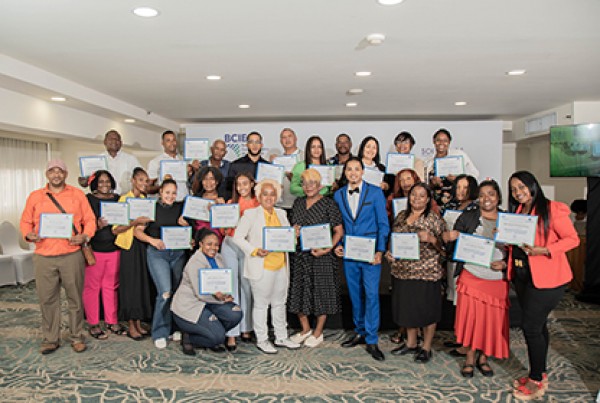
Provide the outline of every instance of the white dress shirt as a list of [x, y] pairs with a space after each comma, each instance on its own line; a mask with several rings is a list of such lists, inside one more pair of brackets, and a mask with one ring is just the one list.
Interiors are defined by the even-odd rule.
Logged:
[[353, 192], [353, 194], [350, 194], [350, 185], [348, 185], [347, 195], [348, 199], [349, 206], [352, 213], [353, 218], [356, 218], [357, 211], [358, 209], [360, 198], [360, 194], [363, 190], [363, 185], [364, 181], [361, 181], [357, 187], [355, 188], [360, 190], [358, 191], [360, 192]]
[[141, 165], [136, 157], [130, 154], [120, 150], [114, 158], [106, 151], [100, 155], [105, 157], [107, 162], [108, 170], [114, 178], [116, 183], [115, 193], [122, 194], [129, 192], [131, 185], [131, 181], [133, 170], [137, 167], [141, 167]]
[[[150, 180], [159, 179], [157, 182], [157, 185], [162, 182], [159, 177], [160, 173], [160, 162], [164, 160], [178, 161], [183, 159], [181, 155], [177, 154], [175, 157], [171, 157], [168, 153], [163, 152], [163, 153], [153, 159], [149, 162], [148, 167], [147, 173]], [[177, 194], [176, 201], [182, 201], [189, 193], [187, 186], [187, 181], [177, 181]]]

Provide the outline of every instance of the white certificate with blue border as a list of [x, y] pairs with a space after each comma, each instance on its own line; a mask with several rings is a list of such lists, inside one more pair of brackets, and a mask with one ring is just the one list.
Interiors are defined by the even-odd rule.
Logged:
[[100, 216], [106, 220], [109, 225], [129, 225], [129, 204], [125, 202], [117, 203], [119, 202], [100, 202]]
[[537, 221], [538, 217], [524, 214], [504, 213], [498, 213], [498, 217], [496, 227], [497, 231], [495, 237], [495, 242], [519, 245], [527, 244], [533, 247], [534, 244], [537, 226]]
[[414, 162], [415, 158], [413, 154], [392, 153], [388, 153], [386, 163], [386, 173], [395, 175], [403, 169], [414, 169]]
[[82, 177], [89, 177], [94, 173], [99, 170], [108, 170], [107, 159], [103, 156], [86, 156], [79, 158], [80, 171]]
[[447, 230], [453, 230], [455, 224], [458, 219], [458, 218], [463, 212], [459, 210], [453, 210], [447, 209], [449, 210], [445, 210], [443, 217], [446, 223], [446, 226]]
[[394, 218], [402, 211], [406, 210], [408, 201], [408, 197], [405, 197], [401, 198], [396, 198], [392, 200], [393, 206], [393, 210]]
[[127, 198], [127, 203], [129, 206], [129, 219], [134, 220], [139, 217], [147, 217], [154, 221], [155, 217], [155, 210], [157, 199], [135, 198]]
[[308, 168], [314, 169], [320, 173], [321, 179], [321, 185], [326, 186], [330, 186], [334, 183], [335, 179], [335, 166], [331, 165], [317, 165], [311, 164]]
[[236, 204], [231, 203], [229, 204], [213, 204], [210, 208], [210, 220], [212, 228], [233, 228], [237, 226], [239, 220], [240, 212], [239, 204], [235, 203]]
[[61, 238], [70, 239], [73, 235], [73, 214], [47, 213], [43, 213], [40, 215], [39, 228], [39, 238]]
[[263, 249], [272, 252], [294, 252], [296, 244], [295, 228], [291, 227], [263, 227]]
[[390, 251], [393, 257], [397, 259], [414, 260], [420, 260], [420, 243], [418, 233], [395, 233], [394, 231], [391, 235], [391, 244]]
[[[161, 160], [160, 163], [160, 181], [162, 182], [165, 178], [166, 175], [170, 175], [176, 182], [187, 182], [187, 162], [180, 160]], [[182, 184], [178, 184], [179, 187]]]
[[344, 243], [344, 258], [346, 259], [366, 262], [371, 263], [374, 259], [376, 244], [376, 239], [368, 237], [346, 235]]
[[277, 183], [282, 184], [283, 178], [285, 171], [285, 166], [281, 165], [262, 163], [258, 162], [256, 180], [258, 182], [265, 179], [271, 179], [276, 181]]
[[344, 169], [344, 165], [334, 165], [335, 169], [334, 172], [336, 173], [334, 174], [335, 180], [339, 180], [341, 177], [343, 173]]
[[364, 170], [363, 176], [363, 180], [368, 183], [372, 184], [379, 187], [383, 181], [384, 177], [384, 172], [379, 170], [378, 168], [370, 168], [366, 167]]
[[211, 220], [210, 211], [210, 207], [214, 204], [214, 200], [206, 199], [201, 198], [192, 196], [187, 196], [185, 199], [182, 216], [185, 217], [208, 222]]
[[192, 138], [184, 140], [184, 160], [196, 160], [201, 161], [209, 159], [209, 139], [205, 138]]
[[495, 245], [494, 240], [476, 235], [460, 233], [456, 243], [453, 259], [455, 260], [489, 268], [491, 263]]
[[213, 269], [211, 268], [200, 268], [198, 271], [198, 276], [199, 293], [202, 295], [212, 295], [218, 293], [233, 295], [233, 273], [232, 269], [224, 268]]
[[285, 172], [291, 172], [293, 168], [298, 161], [296, 153], [291, 155], [286, 155], [278, 156], [273, 159], [272, 163], [276, 165], [280, 165], [284, 166], [285, 170]]
[[191, 249], [191, 244], [192, 230], [191, 226], [165, 226], [161, 228], [161, 239], [164, 244], [166, 249], [176, 250], [183, 249]]
[[443, 158], [435, 158], [435, 175], [438, 177], [446, 177], [451, 175], [456, 176], [465, 173], [464, 168], [464, 162], [462, 156], [448, 156]]
[[315, 249], [322, 249], [331, 248], [332, 246], [331, 226], [328, 222], [327, 224], [322, 224], [307, 226], [302, 226], [300, 230], [301, 249], [304, 251]]

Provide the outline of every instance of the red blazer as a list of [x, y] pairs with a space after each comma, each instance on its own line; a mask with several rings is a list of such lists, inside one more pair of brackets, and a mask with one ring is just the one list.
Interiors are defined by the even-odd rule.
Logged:
[[[560, 202], [550, 201], [549, 204], [550, 220], [547, 240], [543, 236], [543, 223], [538, 222], [534, 245], [548, 248], [550, 256], [538, 255], [540, 256], [529, 256], [529, 262], [534, 287], [542, 289], [555, 288], [570, 282], [573, 276], [566, 256], [566, 252], [579, 246], [579, 238], [569, 217], [570, 211], [566, 205]], [[512, 246], [509, 250], [508, 271], [508, 280], [512, 278], [513, 271], [512, 262]], [[521, 210], [521, 206], [517, 210], [518, 214]]]

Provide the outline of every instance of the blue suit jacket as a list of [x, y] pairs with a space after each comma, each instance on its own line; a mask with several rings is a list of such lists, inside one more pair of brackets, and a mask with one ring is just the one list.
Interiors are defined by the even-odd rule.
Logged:
[[347, 193], [349, 189], [347, 185], [339, 189], [334, 195], [334, 199], [337, 203], [342, 214], [344, 229], [346, 235], [351, 235], [372, 237], [377, 239], [376, 250], [385, 252], [387, 248], [387, 242], [390, 230], [386, 207], [386, 200], [380, 187], [363, 182], [362, 189], [360, 195], [356, 218], [352, 218], [352, 213], [349, 205]]

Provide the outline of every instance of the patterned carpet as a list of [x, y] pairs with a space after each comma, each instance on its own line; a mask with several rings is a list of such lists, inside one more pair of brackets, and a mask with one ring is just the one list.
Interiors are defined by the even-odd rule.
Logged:
[[[197, 357], [189, 357], [182, 354], [177, 343], [170, 343], [166, 350], [158, 351], [149, 339], [137, 342], [125, 337], [111, 335], [107, 341], [88, 340], [88, 351], [81, 354], [74, 353], [66, 342], [55, 354], [43, 356], [38, 353], [40, 338], [39, 324], [40, 318], [34, 286], [0, 288], [0, 397], [1, 402], [24, 401], [122, 402], [147, 401], [185, 402], [212, 401], [272, 402], [277, 401], [345, 402], [382, 401], [508, 402], [513, 400], [508, 386], [512, 379], [525, 374], [526, 352], [521, 332], [511, 329], [512, 356], [508, 360], [491, 362], [496, 374], [493, 378], [485, 378], [478, 373], [470, 380], [461, 377], [458, 370], [463, 360], [452, 357], [445, 352], [442, 343], [452, 337], [451, 332], [438, 332], [434, 344], [433, 361], [426, 365], [417, 364], [408, 357], [397, 358], [387, 354], [384, 363], [375, 362], [360, 346], [350, 350], [339, 347], [339, 342], [345, 338], [343, 331], [328, 331], [325, 343], [320, 348], [281, 352], [274, 356], [264, 356], [253, 345], [243, 344], [235, 354], [199, 351]], [[593, 402], [600, 388], [600, 307], [578, 303], [569, 295], [563, 301], [551, 319], [550, 388], [544, 400], [551, 402]], [[395, 346], [389, 340], [389, 334], [383, 334], [380, 345], [385, 353]]]

